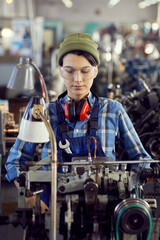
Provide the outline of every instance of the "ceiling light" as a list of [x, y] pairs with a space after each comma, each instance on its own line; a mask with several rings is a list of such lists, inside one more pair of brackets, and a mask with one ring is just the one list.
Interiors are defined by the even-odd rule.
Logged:
[[12, 4], [13, 0], [6, 0], [7, 5], [8, 4]]
[[3, 38], [9, 38], [13, 36], [13, 31], [9, 28], [3, 28], [1, 33]]
[[95, 42], [99, 42], [100, 40], [100, 35], [98, 31], [95, 31], [93, 34], [93, 38]]
[[152, 29], [153, 31], [157, 31], [159, 28], [159, 24], [155, 22], [153, 23], [152, 24]]
[[133, 24], [132, 26], [132, 30], [137, 31], [139, 28], [138, 24]]
[[147, 55], [152, 53], [154, 49], [154, 45], [152, 43], [148, 43], [147, 45], [146, 43], [145, 49], [146, 50], [144, 50]]
[[142, 9], [144, 9], [146, 6], [144, 2], [140, 2], [139, 4], [138, 2], [138, 7]]
[[112, 58], [112, 56], [110, 52], [108, 52], [105, 54], [105, 58], [107, 62], [110, 62]]
[[138, 7], [142, 9], [150, 6], [158, 3], [159, 1], [160, 3], [160, 0], [146, 0], [142, 1], [138, 3]]
[[73, 5], [72, 1], [70, 0], [62, 0], [62, 1], [67, 8], [71, 8]]
[[123, 46], [122, 39], [117, 39], [116, 42], [115, 46], [114, 51], [116, 54], [120, 55], [122, 51], [122, 46], [123, 48], [122, 44]]
[[151, 28], [151, 23], [149, 22], [145, 22], [144, 25], [145, 28], [150, 30]]
[[108, 5], [110, 8], [114, 7], [116, 5], [121, 1], [119, 0], [109, 0]]

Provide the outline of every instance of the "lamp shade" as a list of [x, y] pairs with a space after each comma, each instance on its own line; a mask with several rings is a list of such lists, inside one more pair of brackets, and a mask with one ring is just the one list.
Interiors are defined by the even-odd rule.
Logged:
[[21, 121], [18, 138], [22, 140], [27, 142], [40, 143], [48, 142], [49, 140], [49, 133], [47, 128], [45, 124], [38, 115], [35, 115], [35, 109], [41, 109], [41, 112], [42, 110], [44, 115], [48, 120], [48, 113], [46, 108], [44, 99], [42, 97], [36, 96], [38, 97], [32, 97], [29, 102], [27, 106]]
[[42, 93], [42, 95], [46, 102], [49, 102], [49, 99], [47, 89], [43, 75], [42, 75], [40, 70], [32, 60], [31, 58], [21, 57], [20, 58], [19, 64], [17, 64], [13, 70], [12, 74], [8, 83], [7, 88], [13, 89], [20, 90], [20, 92], [24, 92], [26, 90], [30, 90], [34, 89], [35, 81], [36, 81], [35, 74], [36, 73], [39, 79], [41, 87]]
[[20, 57], [20, 59], [19, 64], [16, 65], [13, 70], [12, 74], [8, 83], [7, 88], [9, 88], [19, 90], [30, 90], [34, 88], [34, 82], [35, 80], [34, 71], [35, 73], [34, 69], [30, 63], [30, 58]]

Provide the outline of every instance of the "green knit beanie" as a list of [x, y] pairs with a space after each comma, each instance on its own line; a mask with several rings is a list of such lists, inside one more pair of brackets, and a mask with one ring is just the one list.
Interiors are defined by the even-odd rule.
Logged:
[[93, 40], [91, 35], [86, 33], [75, 33], [68, 35], [60, 45], [60, 47], [58, 55], [58, 59], [57, 60], [59, 65], [60, 61], [61, 57], [62, 57], [67, 53], [73, 50], [82, 50], [87, 52], [91, 54], [95, 59], [98, 66], [100, 63], [99, 54], [98, 49], [97, 51], [98, 46]]

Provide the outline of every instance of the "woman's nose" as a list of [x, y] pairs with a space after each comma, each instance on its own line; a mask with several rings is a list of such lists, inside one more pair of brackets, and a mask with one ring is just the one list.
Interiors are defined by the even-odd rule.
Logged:
[[77, 70], [75, 71], [74, 72], [74, 81], [82, 81], [83, 77], [82, 79], [82, 75], [80, 71], [81, 70]]

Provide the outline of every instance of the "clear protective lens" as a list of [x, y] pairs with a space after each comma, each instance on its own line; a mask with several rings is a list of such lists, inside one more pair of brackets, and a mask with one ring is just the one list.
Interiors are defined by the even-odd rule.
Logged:
[[89, 80], [95, 77], [96, 75], [96, 67], [90, 66], [82, 68], [75, 68], [77, 69], [70, 67], [61, 67], [60, 70], [61, 76], [65, 79], [69, 80], [73, 80], [75, 77], [80, 75], [82, 80]]

